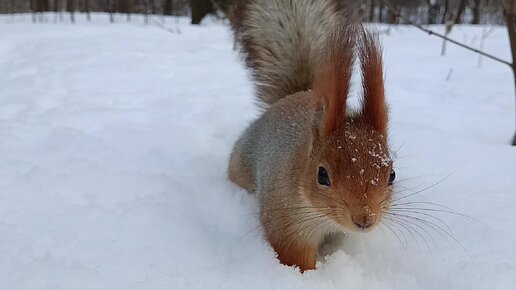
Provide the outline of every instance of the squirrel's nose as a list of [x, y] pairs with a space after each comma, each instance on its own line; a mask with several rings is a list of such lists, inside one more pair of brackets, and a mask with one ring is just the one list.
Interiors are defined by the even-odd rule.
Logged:
[[375, 223], [376, 217], [375, 215], [356, 215], [351, 217], [354, 224], [363, 230], [368, 228], [374, 224]]

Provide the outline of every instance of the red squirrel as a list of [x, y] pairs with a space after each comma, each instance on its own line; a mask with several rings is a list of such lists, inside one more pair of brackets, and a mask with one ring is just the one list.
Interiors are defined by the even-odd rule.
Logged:
[[[258, 98], [264, 108], [264, 113], [249, 126], [234, 146], [229, 163], [229, 180], [256, 195], [260, 206], [260, 221], [268, 241], [282, 264], [296, 266], [302, 271], [315, 269], [318, 248], [326, 237], [336, 232], [367, 232], [380, 222], [383, 213], [390, 205], [395, 175], [387, 144], [388, 118], [388, 107], [385, 100], [381, 49], [375, 36], [359, 24], [343, 20], [347, 17], [335, 0], [244, 0], [233, 6], [232, 23], [237, 41], [240, 45], [256, 82]], [[362, 108], [356, 112], [349, 112], [346, 103], [355, 61], [359, 62], [362, 75]]]

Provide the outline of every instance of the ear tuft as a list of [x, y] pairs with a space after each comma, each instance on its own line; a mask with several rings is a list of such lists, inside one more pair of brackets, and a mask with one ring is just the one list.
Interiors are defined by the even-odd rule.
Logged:
[[323, 59], [315, 75], [314, 86], [314, 94], [318, 102], [322, 102], [324, 108], [323, 125], [322, 132], [325, 138], [330, 136], [345, 124], [345, 120], [346, 104], [346, 100], [349, 93], [351, 76], [354, 62], [354, 43], [357, 38], [357, 29], [356, 25], [348, 25], [347, 27], [338, 29], [332, 34], [328, 41], [327, 48], [327, 54]]
[[363, 102], [362, 115], [364, 119], [377, 130], [383, 133], [387, 132], [388, 118], [388, 108], [385, 100], [384, 81], [383, 74], [382, 53], [376, 36], [369, 32], [363, 29], [362, 38], [360, 42], [359, 52], [362, 74], [362, 84], [364, 93], [363, 98]]

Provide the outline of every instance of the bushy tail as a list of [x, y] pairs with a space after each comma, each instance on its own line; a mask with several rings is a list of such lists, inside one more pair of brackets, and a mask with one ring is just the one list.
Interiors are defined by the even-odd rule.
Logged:
[[233, 8], [231, 20], [236, 40], [240, 45], [248, 67], [252, 70], [257, 90], [258, 98], [264, 106], [270, 105], [282, 98], [294, 93], [311, 89], [318, 64], [324, 56], [328, 40], [335, 28], [345, 26], [356, 9], [349, 7], [353, 4], [340, 4], [344, 1], [332, 0], [241, 0], [236, 2]]

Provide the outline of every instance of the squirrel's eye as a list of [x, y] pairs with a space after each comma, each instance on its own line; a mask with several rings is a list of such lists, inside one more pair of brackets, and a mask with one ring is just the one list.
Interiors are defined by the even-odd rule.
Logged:
[[392, 185], [396, 177], [396, 174], [394, 170], [392, 169], [391, 168], [391, 173], [390, 173], [388, 185]]
[[319, 167], [318, 172], [318, 183], [322, 185], [329, 186], [330, 186], [330, 180], [327, 172], [325, 168], [323, 167]]

